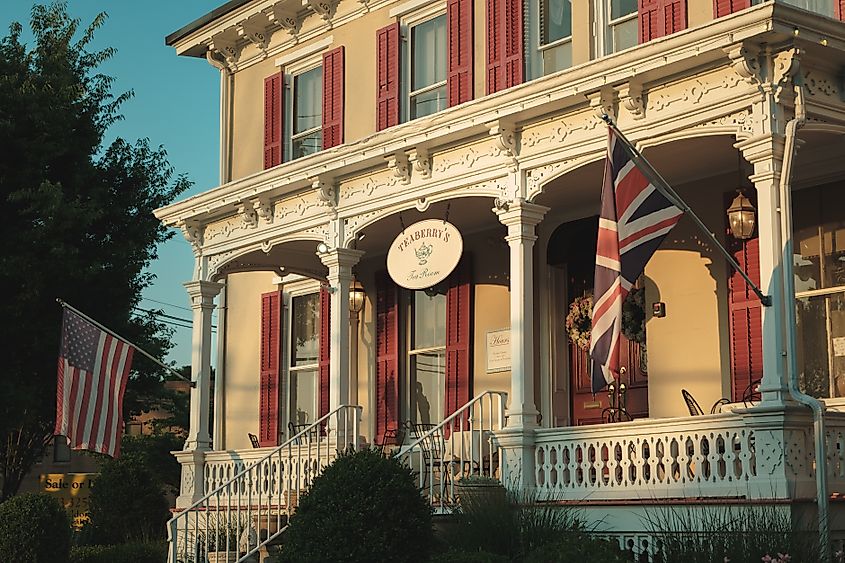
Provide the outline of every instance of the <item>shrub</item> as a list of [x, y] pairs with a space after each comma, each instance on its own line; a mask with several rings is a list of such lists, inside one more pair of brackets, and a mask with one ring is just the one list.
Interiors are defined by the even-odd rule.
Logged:
[[72, 548], [70, 555], [70, 563], [161, 563], [167, 557], [165, 544], [141, 543], [130, 543], [118, 545], [102, 546], [83, 546]]
[[555, 541], [544, 545], [527, 554], [524, 559], [524, 563], [569, 563], [579, 561], [588, 561], [592, 563], [623, 563], [629, 560], [616, 541], [591, 537], [588, 533], [575, 532], [566, 534]]
[[62, 504], [59, 500], [46, 494], [30, 494], [16, 496], [0, 504], [0, 561], [23, 563], [62, 563], [68, 560], [71, 538], [70, 522]]
[[159, 484], [141, 462], [133, 458], [109, 460], [103, 465], [90, 497], [90, 521], [84, 528], [84, 543], [109, 545], [118, 543], [141, 542], [165, 538], [166, 522], [169, 517], [169, 507]]
[[434, 555], [431, 559], [429, 563], [510, 563], [510, 559], [504, 556], [481, 551], [475, 552], [451, 550], [444, 553]]
[[[332, 561], [355, 562], [387, 561], [398, 562], [427, 560], [433, 535], [430, 506], [415, 484], [412, 472], [396, 459], [382, 456], [376, 449], [342, 453], [316, 478], [308, 491], [301, 497], [299, 507], [292, 518], [282, 546], [282, 560], [300, 563]], [[326, 538], [338, 538], [331, 541]]]

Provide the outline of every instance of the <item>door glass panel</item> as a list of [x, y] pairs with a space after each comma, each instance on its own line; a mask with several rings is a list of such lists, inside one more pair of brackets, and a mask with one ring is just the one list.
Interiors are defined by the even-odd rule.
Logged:
[[411, 373], [413, 386], [411, 390], [411, 409], [416, 422], [423, 424], [439, 423], [443, 418], [443, 400], [445, 381], [445, 351], [435, 351], [415, 354], [411, 356]]
[[294, 415], [292, 418], [294, 424], [300, 424], [311, 423], [318, 419], [316, 407], [317, 401], [317, 370], [297, 370], [291, 372], [291, 410]]
[[316, 293], [293, 298], [292, 341], [292, 357], [291, 366], [296, 366], [316, 364], [318, 360], [319, 344], [319, 294]]
[[805, 297], [797, 299], [797, 326], [799, 379], [801, 390], [815, 397], [834, 397], [845, 396], [845, 294], [839, 293], [826, 296]]

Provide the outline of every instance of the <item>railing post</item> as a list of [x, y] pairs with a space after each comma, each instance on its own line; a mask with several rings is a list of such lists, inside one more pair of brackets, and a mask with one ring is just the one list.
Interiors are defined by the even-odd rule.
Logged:
[[205, 454], [206, 450], [196, 449], [192, 450], [176, 451], [171, 452], [180, 464], [182, 469], [181, 474], [180, 489], [180, 493], [176, 500], [176, 508], [187, 508], [199, 500], [204, 497], [205, 467]]

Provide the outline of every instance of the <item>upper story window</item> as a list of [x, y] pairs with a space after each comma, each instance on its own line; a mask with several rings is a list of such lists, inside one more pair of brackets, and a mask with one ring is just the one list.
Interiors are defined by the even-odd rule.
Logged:
[[597, 52], [601, 55], [607, 55], [638, 45], [638, 0], [597, 0], [598, 4], [596, 9], [597, 23]]
[[291, 80], [292, 99], [291, 118], [292, 129], [290, 133], [291, 160], [316, 153], [322, 149], [322, 94], [323, 72], [322, 64], [292, 75]]
[[407, 342], [408, 346], [407, 411], [411, 421], [418, 424], [429, 424], [441, 422], [444, 415], [444, 395], [446, 372], [446, 292], [438, 287], [423, 291], [415, 291], [408, 294], [409, 321]]
[[295, 424], [312, 423], [318, 419], [319, 379], [318, 374], [319, 350], [320, 305], [319, 292], [292, 297], [291, 301], [289, 387], [291, 422]]
[[446, 85], [447, 77], [447, 60], [446, 15], [442, 13], [428, 19], [409, 25], [409, 60], [408, 119], [414, 119], [439, 112], [448, 106]]
[[572, 65], [572, 11], [571, 0], [540, 0], [540, 48], [543, 64], [543, 73], [548, 74], [568, 68]]

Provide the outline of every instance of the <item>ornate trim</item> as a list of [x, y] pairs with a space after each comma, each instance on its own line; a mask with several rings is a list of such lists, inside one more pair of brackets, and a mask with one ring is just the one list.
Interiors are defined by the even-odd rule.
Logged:
[[336, 11], [338, 0], [304, 0], [304, 4], [310, 8], [324, 20], [330, 22]]
[[181, 230], [184, 237], [190, 244], [195, 255], [199, 255], [201, 247], [203, 243], [203, 226], [196, 220], [188, 219], [176, 223], [176, 226]]
[[644, 100], [644, 95], [642, 83], [638, 81], [632, 80], [618, 92], [623, 106], [632, 116], [636, 120], [644, 119], [646, 107]]
[[265, 23], [260, 22], [261, 16], [255, 16], [242, 22], [237, 27], [239, 35], [247, 38], [250, 42], [258, 47], [262, 51], [266, 53], [270, 38], [270, 34]]
[[223, 57], [227, 65], [232, 72], [236, 72], [238, 68], [237, 64], [239, 59], [241, 50], [238, 44], [236, 36], [232, 37], [228, 30], [214, 35], [209, 45], [209, 49], [220, 53]]
[[238, 207], [237, 212], [241, 217], [245, 225], [251, 228], [256, 228], [258, 225], [258, 215], [251, 202], [242, 202]]
[[273, 6], [268, 16], [269, 21], [278, 25], [296, 38], [300, 30], [301, 22], [296, 12], [287, 8], [284, 8], [279, 4]]
[[750, 84], [759, 84], [762, 82], [761, 73], [761, 68], [759, 60], [759, 48], [755, 45], [741, 43], [724, 49], [730, 60], [732, 68], [741, 78]]
[[411, 179], [411, 168], [408, 155], [402, 151], [398, 151], [392, 155], [385, 157], [388, 167], [393, 170], [393, 175], [398, 179], [400, 183], [406, 185], [410, 183]]
[[409, 160], [413, 165], [414, 174], [418, 174], [421, 179], [428, 179], [431, 177], [432, 169], [432, 159], [427, 149], [419, 147], [415, 149], [412, 149], [409, 156]]

